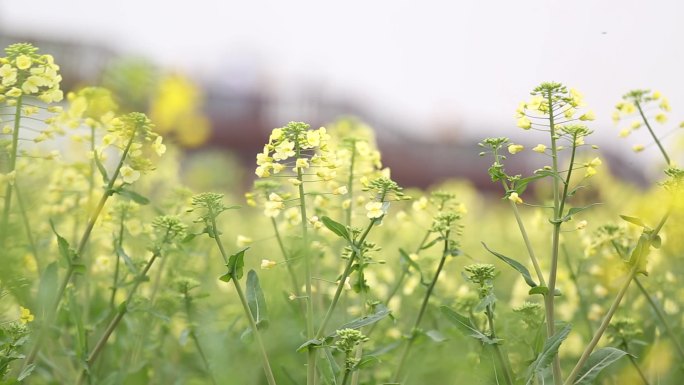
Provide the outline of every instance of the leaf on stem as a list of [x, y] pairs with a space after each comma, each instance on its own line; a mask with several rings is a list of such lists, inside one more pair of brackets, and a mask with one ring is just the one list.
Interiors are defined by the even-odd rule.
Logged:
[[322, 216], [321, 219], [322, 223], [331, 231], [340, 237], [341, 237], [350, 242], [351, 241], [349, 233], [346, 227], [342, 224], [333, 220], [327, 216]]
[[340, 326], [335, 329], [336, 331], [329, 335], [328, 337], [331, 337], [335, 335], [337, 330], [348, 329], [358, 329], [362, 327], [376, 323], [390, 314], [390, 310], [383, 305], [379, 305], [375, 308], [377, 309], [375, 313], [367, 316], [361, 317], [344, 324]]
[[641, 227], [645, 228], [649, 227], [639, 218], [625, 215], [619, 215], [622, 219], [628, 222]]
[[246, 285], [246, 296], [249, 308], [259, 330], [266, 329], [269, 323], [267, 307], [264, 295], [259, 283], [259, 280], [257, 274], [253, 269], [248, 271]]
[[513, 259], [505, 256], [490, 249], [488, 247], [483, 241], [482, 243], [484, 248], [495, 256], [500, 259], [519, 272], [523, 277], [525, 281], [529, 286], [533, 288], [539, 285], [533, 280], [529, 271], [525, 266]]
[[337, 381], [336, 376], [340, 373], [340, 368], [332, 355], [330, 351], [330, 347], [326, 347], [321, 350], [318, 356], [319, 358], [319, 365], [317, 365], [322, 378], [325, 384], [333, 385], [337, 385]]
[[571, 325], [567, 324], [558, 332], [546, 340], [542, 349], [542, 350], [537, 357], [526, 370], [526, 385], [533, 383], [535, 377], [543, 372], [544, 369], [549, 366], [558, 352], [559, 347], [567, 337], [571, 329]]
[[602, 203], [594, 203], [586, 206], [570, 208], [567, 215], [566, 215], [560, 219], [563, 223], [571, 219], [573, 215], [574, 215], [585, 210], [590, 208], [593, 206], [599, 205]]
[[582, 367], [574, 384], [579, 385], [589, 385], [593, 384], [594, 380], [601, 371], [624, 356], [628, 354], [627, 352], [611, 347], [606, 347], [594, 351]]
[[423, 273], [419, 266], [416, 262], [412, 260], [409, 254], [404, 250], [400, 248], [399, 250], [400, 256], [400, 265], [403, 271], [410, 275], [411, 269], [413, 269], [419, 273], [420, 277], [420, 282], [425, 285], [425, 284], [430, 284], [424, 281]]
[[462, 315], [447, 306], [441, 306], [440, 310], [447, 318], [451, 322], [464, 334], [474, 338], [488, 345], [494, 345], [499, 343], [501, 339], [489, 337], [474, 326], [470, 318]]
[[114, 190], [115, 193], [136, 203], [140, 205], [146, 205], [150, 203], [149, 199], [136, 192], [121, 187]]
[[238, 280], [242, 278], [244, 270], [244, 253], [250, 248], [247, 247], [230, 256], [228, 264], [226, 264], [227, 269], [228, 267], [228, 272], [219, 278], [221, 281], [228, 282], [234, 277]]
[[59, 234], [56, 230], [53, 222], [50, 219], [50, 225], [54, 233], [57, 237], [58, 243], [58, 248], [61, 256], [65, 258], [69, 266], [72, 266], [74, 262], [78, 257], [75, 251], [70, 246], [67, 240], [61, 236]]

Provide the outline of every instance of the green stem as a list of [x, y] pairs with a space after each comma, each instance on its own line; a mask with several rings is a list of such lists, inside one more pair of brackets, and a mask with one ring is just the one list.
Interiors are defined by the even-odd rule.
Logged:
[[[114, 309], [114, 305], [116, 294], [118, 289], [118, 285], [120, 265], [120, 257], [117, 251], [116, 256], [115, 270], [113, 279], [112, 292], [110, 298], [110, 308]], [[120, 220], [120, 222], [118, 238], [115, 239], [119, 249], [121, 249], [123, 241], [124, 229], [124, 222], [127, 210], [123, 209]]]
[[38, 253], [38, 249], [34, 239], [26, 209], [26, 206], [24, 200], [17, 183], [15, 183], [14, 188], [17, 193], [17, 201], [20, 211], [25, 228], [29, 244], [30, 249], [33, 254], [33, 258], [36, 264], [39, 275], [41, 271], [40, 265], [40, 261]]
[[577, 293], [578, 301], [583, 318], [586, 323], [587, 329], [589, 336], [593, 335], [593, 326], [590, 319], [588, 317], [589, 311], [586, 305], [586, 302], [582, 293], [581, 287], [577, 276], [573, 267], [570, 260], [569, 254], [566, 249], [565, 245], [563, 245], [564, 259], [572, 281], [575, 286]]
[[[516, 203], [510, 200], [510, 204], [512, 209], [520, 232], [522, 236], [529, 256], [534, 268], [536, 274], [541, 286], [546, 286], [545, 280], [539, 264], [534, 252], [532, 245], [521, 217]], [[505, 181], [501, 180], [505, 190], [508, 191], [509, 189]]]
[[190, 331], [190, 335], [204, 365], [205, 365], [205, 369], [213, 385], [217, 385], [216, 379], [214, 377], [212, 372], [207, 358], [196, 334], [194, 325], [192, 321], [191, 298], [185, 290], [184, 295], [184, 304], [186, 315], [188, 322]]
[[112, 319], [102, 335], [95, 345], [93, 349], [89, 354], [86, 360], [87, 369], [86, 367], [81, 373], [76, 385], [80, 385], [87, 376], [88, 372], [87, 368], [91, 366], [97, 359], [103, 350], [109, 338], [125, 315], [136, 291], [140, 284], [143, 282], [155, 260], [161, 256], [157, 251], [152, 256], [143, 269], [136, 278], [134, 283], [125, 301], [120, 305], [116, 316]]
[[[250, 309], [245, 295], [240, 285], [235, 270], [231, 274], [231, 280], [233, 283], [243, 308], [243, 310], [248, 320], [261, 354], [263, 368], [269, 385], [276, 385], [276, 383], [271, 367], [270, 363], [263, 341], [261, 334], [257, 327], [256, 323]], [[229, 260], [228, 255], [225, 250], [222, 242], [220, 238], [220, 234], [217, 226], [215, 216], [210, 213], [213, 238], [219, 249], [221, 255], [227, 266]]]
[[[14, 113], [14, 125], [12, 135], [12, 141], [10, 153], [8, 173], [13, 173], [16, 169], [16, 164], [18, 149], [21, 113], [23, 95], [20, 95], [17, 99], [15, 112]], [[0, 227], [0, 248], [4, 249], [6, 237], [9, 232], [8, 230], [10, 210], [13, 189], [12, 184], [16, 184], [16, 176], [14, 181], [8, 181], [6, 184], [3, 210], [2, 223]]]
[[657, 136], [655, 134], [648, 120], [645, 115], [639, 102], [635, 100], [635, 104], [648, 130], [666, 161], [669, 167], [671, 163], [670, 157], [665, 150]]
[[[492, 345], [494, 349], [502, 371], [503, 371], [504, 375], [507, 385], [514, 385], [513, 376], [511, 370], [509, 366], [501, 348], [499, 344], [496, 343]], [[490, 332], [490, 338], [495, 339], [497, 338], [496, 335], [494, 323], [494, 316], [493, 311], [491, 305], [487, 305], [485, 311], [488, 321]]]
[[137, 133], [137, 128], [132, 134], [123, 152], [119, 162], [98, 204], [90, 218], [80, 240], [78, 247], [75, 254], [74, 260], [70, 262], [63, 280], [60, 285], [56, 295], [55, 300], [46, 316], [46, 322], [39, 332], [34, 345], [24, 361], [23, 369], [35, 361], [45, 336], [47, 329], [46, 325], [51, 323], [56, 314], [67, 287], [75, 271], [74, 264], [81, 261], [80, 259], [84, 252], [94, 226], [106, 203], [109, 197], [114, 194], [113, 188], [125, 160], [129, 152]]
[[348, 193], [350, 204], [347, 210], [346, 215], [346, 225], [351, 227], [351, 221], [352, 213], [354, 205], [353, 198], [353, 189], [354, 173], [354, 169], [356, 154], [356, 142], [352, 140], [351, 144], [352, 148], [352, 152], [349, 170], [348, 187]]
[[299, 285], [294, 268], [291, 263], [292, 262], [285, 248], [280, 232], [279, 232], [275, 218], [271, 218], [271, 221], [278, 244], [286, 264], [292, 282], [293, 288], [293, 292], [297, 298], [300, 296], [300, 290]]
[[349, 378], [350, 370], [349, 370], [345, 368], [344, 374], [343, 377], [341, 384], [342, 385], [347, 385]]
[[353, 265], [356, 260], [357, 255], [371, 229], [374, 225], [377, 219], [371, 219], [369, 224], [353, 249], [346, 266], [345, 269], [340, 277], [335, 293], [315, 336], [316, 340], [322, 338], [325, 333], [325, 330], [329, 322], [336, 307], [344, 287], [347, 278], [351, 273]]
[[[637, 255], [638, 260], [632, 261], [633, 265], [626, 280], [623, 284], [599, 327], [595, 333], [592, 339], [585, 349], [580, 358], [563, 385], [570, 385], [574, 383], [574, 381], [582, 367], [593, 351], [609, 325], [612, 318], [619, 306], [621, 301], [630, 285], [638, 273], [641, 263], [640, 259], [645, 257], [645, 255]], [[652, 238], [656, 236], [659, 232], [669, 216], [669, 211], [663, 217], [658, 225], [653, 231], [650, 236]]]
[[[684, 360], [684, 350], [678, 338], [672, 329], [663, 311], [637, 277], [635, 276], [633, 280], [651, 307], [662, 326], [665, 332], [670, 338], [682, 360]], [[617, 252], [620, 257], [625, 258], [621, 250], [613, 240], [612, 243]]]
[[637, 372], [644, 383], [646, 385], [650, 385], [650, 384], [647, 378], [641, 369], [636, 360], [629, 352], [627, 343], [623, 340], [621, 344], [621, 348], [627, 353], [627, 356], [632, 365]]
[[[556, 129], [554, 121], [554, 115], [552, 93], [550, 92], [546, 95], [549, 108], [549, 119], [552, 159], [552, 171], [554, 175], [552, 179], [554, 206], [554, 214], [551, 257], [551, 263], [548, 284], [549, 291], [545, 297], [545, 306], [547, 330], [547, 338], [551, 338], [555, 333], [555, 312], [554, 308], [556, 280], [557, 276], [559, 243], [561, 222], [561, 202], [558, 181], [558, 149], [556, 141]], [[559, 356], [555, 354], [552, 366], [553, 377], [555, 385], [561, 385], [562, 379], [562, 375]], [[573, 149], [575, 147], [573, 142]]]
[[449, 254], [449, 230], [444, 235], [444, 247], [442, 255], [434, 276], [423, 299], [421, 306], [411, 331], [411, 333], [405, 345], [400, 357], [399, 363], [396, 370], [393, 382], [399, 382], [399, 381], [403, 374], [404, 366], [408, 357], [410, 349], [417, 336], [417, 332], [428, 305], [429, 299], [436, 285], [437, 281], [446, 261], [446, 259]]

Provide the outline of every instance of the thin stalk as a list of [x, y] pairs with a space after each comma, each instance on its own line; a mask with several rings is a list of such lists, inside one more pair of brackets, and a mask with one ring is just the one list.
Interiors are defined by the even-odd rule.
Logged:
[[[116, 295], [118, 288], [118, 283], [120, 267], [120, 257], [118, 253], [115, 253], [116, 257], [115, 269], [114, 274], [112, 288], [112, 292], [110, 298], [110, 308], [114, 309], [114, 304]], [[124, 209], [121, 214], [119, 230], [118, 238], [115, 239], [119, 249], [121, 249], [123, 241], [124, 229], [124, 222], [126, 214], [126, 209]]]
[[[545, 305], [547, 332], [547, 338], [551, 338], [555, 333], [555, 312], [554, 308], [556, 280], [557, 277], [559, 242], [561, 222], [561, 201], [559, 187], [557, 178], [553, 176], [552, 180], [554, 207], [554, 216], [551, 257], [551, 263], [548, 284], [549, 291], [545, 297]], [[552, 156], [552, 170], [555, 175], [558, 175], [558, 150], [556, 140], [556, 130], [553, 111], [552, 95], [549, 91], [547, 98], [549, 109], [549, 121]], [[555, 385], [561, 385], [562, 379], [562, 375], [559, 356], [555, 354], [552, 366], [553, 377]]]
[[33, 258], [36, 264], [39, 275], [41, 271], [39, 261], [38, 249], [34, 239], [26, 209], [26, 206], [19, 188], [18, 183], [14, 183], [14, 188], [17, 193], [17, 201], [20, 211], [25, 228], [26, 233], [29, 244], [30, 249], [33, 254]]
[[[131, 136], [123, 152], [119, 162], [98, 204], [90, 218], [80, 240], [75, 256], [75, 261], [70, 261], [65, 276], [58, 289], [55, 300], [46, 317], [46, 325], [50, 324], [56, 314], [67, 287], [75, 271], [74, 262], [78, 262], [84, 252], [94, 226], [108, 199], [114, 193], [113, 188], [125, 160], [138, 131], [136, 129]], [[42, 344], [47, 327], [43, 326], [39, 332], [34, 345], [24, 361], [23, 369], [34, 362]]]
[[189, 325], [190, 333], [189, 333], [204, 365], [207, 373], [213, 385], [218, 385], [214, 377], [212, 372], [207, 358], [202, 348], [198, 338], [195, 332], [194, 326], [192, 322], [191, 299], [186, 290], [184, 294], [184, 304], [185, 310]]
[[[120, 306], [116, 315], [110, 322], [100, 338], [95, 345], [92, 351], [88, 355], [86, 362], [87, 367], [90, 367], [97, 359], [103, 350], [109, 338], [125, 315], [138, 287], [143, 281], [156, 259], [160, 257], [159, 252], [155, 252], [143, 269], [136, 278], [134, 283], [124, 303]], [[77, 385], [82, 384], [88, 374], [88, 370], [84, 368], [77, 382]]]
[[296, 297], [300, 297], [300, 290], [298, 281], [295, 272], [288, 254], [286, 250], [279, 230], [276, 223], [275, 218], [271, 218], [271, 221], [278, 244], [286, 264], [292, 283], [293, 287], [293, 291]]
[[581, 313], [584, 315], [584, 320], [586, 323], [587, 329], [589, 336], [593, 335], [593, 325], [588, 317], [589, 311], [586, 305], [586, 302], [581, 292], [581, 287], [579, 284], [578, 278], [575, 272], [575, 270], [571, 264], [570, 258], [565, 245], [563, 245], [564, 259], [572, 281], [575, 286], [577, 291], [577, 295]]
[[[20, 125], [22, 103], [23, 99], [23, 95], [20, 95], [17, 99], [16, 108], [14, 114], [14, 124], [12, 136], [12, 142], [10, 152], [8, 173], [11, 173], [16, 170], [16, 163], [18, 148]], [[0, 248], [4, 248], [5, 244], [6, 236], [9, 232], [7, 227], [9, 222], [10, 209], [13, 189], [11, 184], [16, 183], [16, 179], [14, 182], [8, 181], [6, 184], [2, 219], [2, 223], [0, 227]]]
[[423, 299], [420, 310], [417, 315], [409, 337], [405, 345], [400, 357], [399, 363], [397, 367], [393, 381], [398, 383], [403, 374], [404, 366], [408, 357], [411, 347], [417, 336], [416, 332], [419, 327], [428, 305], [429, 299], [436, 285], [437, 281], [446, 261], [446, 259], [449, 254], [449, 232], [448, 230], [444, 236], [444, 246], [442, 256], [433, 278]]
[[[667, 320], [663, 311], [637, 277], [635, 276], [633, 280], [650, 305], [656, 316], [662, 325], [665, 332], [670, 338], [682, 360], [684, 360], [684, 349], [678, 339]], [[625, 258], [622, 252], [617, 246], [617, 244], [613, 241], [612, 243], [617, 252], [620, 257]]]
[[627, 356], [635, 370], [636, 370], [645, 385], [650, 385], [650, 384], [647, 378], [641, 369], [636, 360], [631, 354], [629, 354], [627, 342], [623, 340], [620, 347], [627, 353]]
[[669, 156], [665, 150], [657, 136], [655, 134], [648, 120], [645, 115], [639, 102], [635, 100], [635, 104], [648, 130], [666, 161], [669, 166], [671, 161]]
[[335, 293], [315, 336], [316, 339], [320, 339], [324, 335], [326, 327], [329, 322], [336, 307], [344, 287], [347, 277], [351, 274], [352, 268], [357, 256], [357, 250], [361, 248], [367, 236], [377, 219], [371, 219], [370, 223], [365, 230], [356, 244], [350, 256], [344, 271], [341, 276], [336, 289]]
[[345, 368], [344, 374], [343, 377], [341, 384], [342, 385], [347, 385], [349, 378], [350, 370], [349, 370]]
[[[546, 284], [543, 273], [536, 257], [528, 235], [525, 227], [515, 202], [509, 201], [512, 209], [520, 232], [522, 236], [529, 256], [534, 268], [536, 274], [541, 286], [546, 286]], [[508, 187], [505, 181], [502, 181], [504, 188], [508, 191]]]
[[[402, 273], [392, 289], [389, 294], [385, 301], [387, 305], [394, 296], [395, 296], [402, 284], [407, 274], [407, 269], [403, 269]], [[420, 252], [427, 241], [431, 232], [428, 230], [425, 235], [420, 244], [416, 250], [416, 255]]]
[[[245, 295], [240, 285], [235, 271], [233, 270], [231, 280], [235, 288], [243, 308], [243, 310], [248, 320], [261, 354], [263, 368], [269, 385], [276, 385], [276, 383], [271, 367], [270, 363], [263, 341], [261, 334], [257, 327], [256, 323], [250, 309]], [[212, 229], [213, 237], [219, 249], [221, 255], [225, 263], [228, 264], [229, 259], [222, 243], [216, 222], [215, 216], [212, 216]]]
[[[504, 375], [507, 385], [513, 385], [514, 383], [512, 374], [510, 368], [499, 344], [497, 343], [492, 345], [495, 351], [496, 355]], [[496, 335], [494, 323], [494, 314], [491, 305], [487, 305], [485, 313], [487, 317], [490, 331], [490, 338], [495, 339], [497, 338]]]
[[353, 208], [354, 207], [353, 202], [353, 189], [354, 173], [354, 169], [356, 154], [356, 142], [353, 140], [351, 144], [352, 148], [352, 152], [349, 170], [348, 186], [348, 194], [350, 205], [346, 213], [346, 225], [351, 227], [351, 220]]
[[[612, 318], [619, 306], [621, 301], [634, 278], [639, 271], [640, 261], [638, 260], [633, 262], [633, 266], [630, 271], [626, 281], [624, 282], [617, 295], [610, 307], [601, 324], [595, 333], [592, 339], [585, 349], [580, 358], [563, 385], [570, 385], [574, 383], [574, 381], [582, 367], [593, 351], [609, 325]], [[669, 216], [669, 212], [664, 215], [664, 216], [656, 228], [651, 235], [653, 237], [657, 235]], [[643, 258], [644, 256], [640, 254], [639, 258]]]

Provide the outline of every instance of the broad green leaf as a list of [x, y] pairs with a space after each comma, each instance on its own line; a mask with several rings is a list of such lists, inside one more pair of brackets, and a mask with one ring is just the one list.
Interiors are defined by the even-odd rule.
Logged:
[[390, 310], [384, 306], [378, 305], [376, 308], [376, 312], [373, 314], [355, 319], [336, 328], [334, 332], [327, 337], [335, 336], [337, 330], [346, 329], [358, 329], [368, 325], [373, 324], [390, 315]]
[[267, 328], [269, 323], [266, 303], [263, 292], [260, 286], [257, 274], [253, 269], [248, 271], [246, 285], [246, 294], [248, 305], [259, 330]]
[[496, 299], [495, 294], [491, 293], [490, 294], [481, 299], [475, 307], [474, 307], [473, 311], [477, 313], [485, 311], [488, 306], [492, 306], [496, 303]]
[[327, 216], [322, 216], [321, 219], [322, 223], [332, 232], [348, 241], [350, 241], [349, 233], [346, 227], [342, 224], [333, 220]]
[[578, 374], [575, 384], [578, 385], [591, 385], [599, 373], [604, 369], [619, 359], [628, 354], [627, 352], [611, 347], [606, 347], [594, 351], [589, 357]]
[[[539, 294], [543, 295], [547, 295], [549, 291], [548, 287], [544, 286], [538, 286], [529, 290], [528, 294], [530, 295]], [[562, 295], [561, 291], [557, 288], [555, 288], [554, 291], [554, 296], [558, 297]]]
[[329, 347], [324, 347], [326, 348], [320, 349], [318, 356], [319, 363], [317, 366], [323, 380], [325, 384], [332, 385], [337, 385], [337, 376], [340, 371], [340, 367], [339, 366], [332, 355]]
[[538, 286], [536, 282], [533, 280], [529, 271], [525, 266], [513, 259], [505, 256], [490, 249], [488, 247], [483, 241], [482, 243], [484, 248], [495, 256], [500, 259], [519, 272], [523, 277], [525, 281], [529, 286], [533, 288]]
[[150, 200], [136, 192], [123, 188], [119, 188], [114, 191], [121, 196], [131, 200], [140, 205], [146, 205], [150, 203]]
[[588, 209], [594, 206], [599, 205], [601, 204], [599, 203], [594, 203], [589, 205], [581, 207], [575, 207], [571, 208], [568, 210], [568, 214], [561, 218], [561, 221], [565, 222], [571, 219], [573, 215]]
[[76, 258], [78, 257], [75, 252], [70, 246], [67, 240], [57, 233], [53, 222], [50, 219], [50, 225], [53, 231], [57, 238], [58, 242], [58, 248], [61, 256], [66, 259], [68, 265], [71, 265]]
[[228, 264], [225, 266], [228, 268], [228, 272], [220, 277], [219, 279], [225, 282], [230, 282], [234, 275], [237, 280], [242, 278], [244, 270], [244, 253], [250, 248], [247, 247], [230, 256]]
[[28, 365], [22, 369], [17, 378], [17, 381], [21, 381], [23, 380], [30, 375], [31, 375], [34, 370], [36, 366], [35, 363], [31, 363], [33, 364]]
[[353, 366], [352, 370], [357, 370], [372, 366], [373, 366], [380, 363], [381, 361], [377, 356], [373, 355], [365, 355], [363, 356], [362, 356], [358, 363], [357, 363]]
[[541, 374], [544, 369], [549, 366], [558, 352], [559, 347], [567, 337], [571, 329], [571, 325], [568, 324], [555, 334], [547, 339], [542, 350], [534, 361], [530, 365], [527, 369], [525, 376], [527, 385], [531, 384], [534, 380], [535, 376]]
[[296, 349], [297, 352], [302, 352], [307, 350], [311, 347], [315, 348], [323, 345], [325, 341], [324, 339], [312, 339], [305, 342]]
[[462, 331], [466, 335], [477, 339], [486, 344], [491, 345], [497, 344], [502, 340], [498, 339], [493, 339], [483, 333], [475, 327], [469, 317], [466, 317], [446, 306], [441, 306], [440, 310], [447, 318], [450, 321]]
[[639, 218], [625, 215], [619, 215], [622, 219], [628, 222], [641, 227], [645, 228], [649, 227]]

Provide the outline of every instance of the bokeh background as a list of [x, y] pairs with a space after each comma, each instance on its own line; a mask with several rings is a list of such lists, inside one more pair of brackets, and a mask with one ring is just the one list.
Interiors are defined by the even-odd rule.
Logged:
[[[237, 160], [249, 166], [271, 128], [293, 121], [306, 121], [317, 127], [344, 115], [353, 115], [375, 127], [385, 164], [393, 168], [393, 175], [402, 185], [424, 187], [450, 177], [468, 178], [481, 188], [488, 188], [485, 160], [478, 164], [476, 143], [486, 136], [503, 135], [534, 147], [533, 139], [515, 127], [514, 110], [534, 86], [543, 81], [559, 81], [581, 91], [596, 114], [594, 143], [600, 144], [613, 172], [641, 184], [649, 180], [651, 171], [642, 160], [658, 156], [643, 130], [627, 140], [616, 140], [619, 129], [610, 121], [611, 110], [622, 94], [633, 88], [653, 88], [668, 96], [675, 112], [671, 116], [671, 127], [677, 127], [678, 107], [684, 105], [684, 89], [677, 80], [684, 65], [684, 51], [678, 43], [684, 35], [681, 4], [676, 1], [524, 1], [464, 2], [360, 1], [330, 2], [308, 1], [200, 1], [193, 3], [160, 0], [103, 2], [86, 0], [52, 1], [0, 0], [0, 45], [31, 40], [62, 63], [65, 89], [101, 83], [126, 93], [132, 108], [157, 109], [153, 115], [160, 126], [176, 124], [182, 114], [184, 122], [175, 139], [191, 149], [231, 150]], [[628, 153], [635, 142], [648, 146], [637, 158]], [[524, 154], [519, 157], [520, 169], [530, 169]]]

